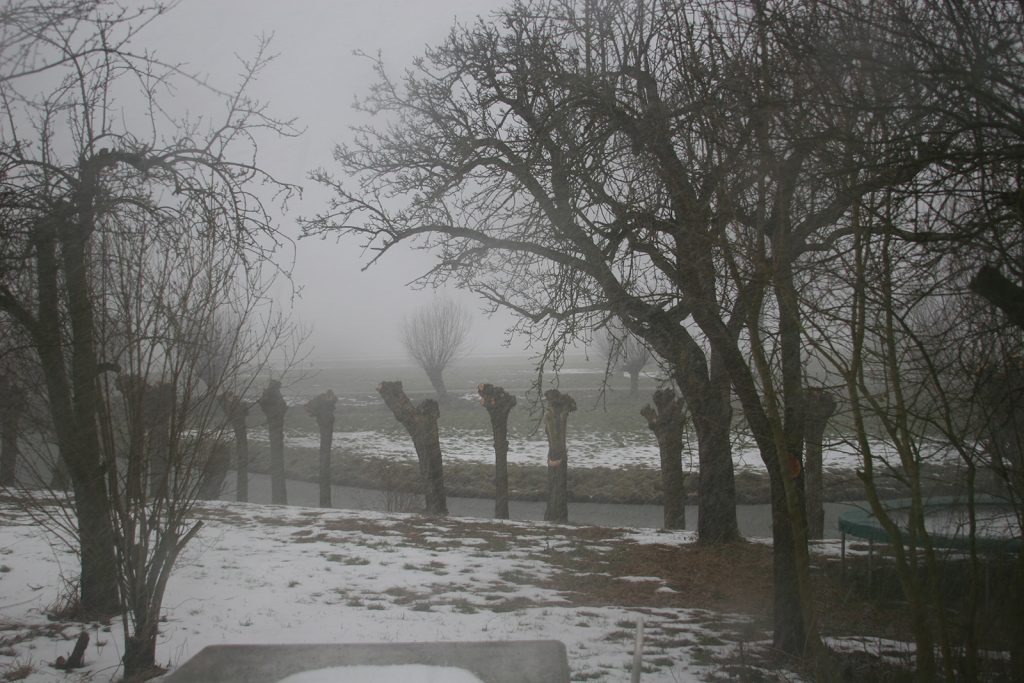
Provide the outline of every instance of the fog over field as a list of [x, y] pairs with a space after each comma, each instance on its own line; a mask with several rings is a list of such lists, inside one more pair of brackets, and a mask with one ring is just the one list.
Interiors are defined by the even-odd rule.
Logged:
[[[334, 145], [351, 140], [353, 127], [372, 120], [352, 108], [353, 101], [366, 95], [375, 77], [369, 59], [353, 53], [379, 54], [397, 76], [428, 46], [442, 41], [456, 18], [467, 23], [505, 4], [502, 0], [301, 0], [297, 2], [238, 0], [184, 0], [169, 14], [139, 34], [148, 46], [170, 61], [180, 61], [218, 81], [231, 83], [238, 70], [237, 58], [252, 54], [259, 35], [271, 36], [271, 51], [278, 55], [253, 84], [252, 94], [270, 103], [272, 112], [279, 117], [294, 118], [304, 132], [297, 138], [267, 138], [260, 143], [261, 162], [281, 180], [303, 185], [302, 198], [291, 202], [280, 218], [283, 231], [297, 240], [278, 257], [291, 269], [299, 297], [293, 301], [296, 318], [311, 331], [307, 348], [311, 358], [405, 357], [398, 335], [402, 318], [431, 301], [435, 292], [409, 290], [407, 283], [430, 268], [430, 257], [402, 247], [368, 270], [361, 270], [373, 254], [363, 251], [355, 240], [298, 240], [297, 218], [322, 210], [328, 198], [324, 189], [306, 178], [311, 169], [331, 165]], [[485, 316], [475, 296], [449, 288], [446, 293], [474, 311], [469, 351], [482, 355], [506, 352], [504, 330], [514, 321], [507, 313]], [[200, 113], [210, 109], [213, 99], [176, 103]], [[526, 340], [516, 339], [508, 351], [522, 353]], [[289, 304], [291, 292], [282, 285], [279, 300]]]

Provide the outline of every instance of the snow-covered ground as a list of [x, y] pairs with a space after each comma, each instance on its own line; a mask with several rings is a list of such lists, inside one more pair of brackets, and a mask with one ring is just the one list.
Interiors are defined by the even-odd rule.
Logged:
[[[603, 554], [622, 544], [684, 544], [694, 541], [692, 532], [661, 532], [458, 519], [431, 520], [420, 516], [212, 502], [197, 510], [206, 525], [184, 553], [168, 587], [158, 649], [158, 660], [172, 669], [212, 644], [409, 642], [554, 639], [565, 643], [574, 680], [611, 681], [627, 680], [636, 622], [645, 621], [644, 683], [698, 681], [714, 668], [713, 656], [730, 648], [723, 633], [743, 628], [744, 617], [671, 607], [652, 608], [574, 604], [573, 590], [555, 589], [547, 579], [587, 580], [586, 575], [566, 577], [559, 557], [582, 547]], [[63, 577], [73, 577], [77, 558], [66, 550], [51, 546], [46, 535], [23, 511], [0, 502], [0, 676], [21, 666], [30, 682], [118, 680], [123, 638], [120, 622], [91, 626], [85, 668], [68, 675], [51, 667], [58, 656], [68, 656], [81, 626], [49, 621], [45, 612], [59, 597]], [[669, 593], [674, 589], [658, 576], [622, 576], [615, 579], [646, 593]]]

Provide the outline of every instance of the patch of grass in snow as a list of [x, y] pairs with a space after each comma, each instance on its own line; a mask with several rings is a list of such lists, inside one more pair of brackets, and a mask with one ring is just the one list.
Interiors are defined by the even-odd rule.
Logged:
[[31, 659], [24, 662], [16, 658], [14, 661], [5, 666], [0, 674], [0, 678], [5, 681], [14, 681], [23, 680], [27, 678], [37, 670]]
[[609, 641], [613, 641], [628, 640], [634, 638], [635, 634], [631, 631], [621, 630], [617, 630], [605, 635], [604, 640]]
[[498, 577], [502, 580], [508, 583], [512, 583], [522, 585], [531, 584], [536, 582], [537, 576], [518, 569], [512, 569], [499, 572]]
[[362, 557], [345, 555], [337, 553], [328, 553], [323, 555], [327, 561], [339, 563], [348, 566], [363, 566], [368, 565], [372, 562], [368, 559]]
[[464, 614], [474, 614], [478, 612], [478, 609], [468, 599], [462, 598], [458, 598], [451, 603], [454, 610]]

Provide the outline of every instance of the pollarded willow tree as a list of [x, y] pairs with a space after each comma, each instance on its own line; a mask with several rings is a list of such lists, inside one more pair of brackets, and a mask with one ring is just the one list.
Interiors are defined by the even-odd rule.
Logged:
[[[122, 367], [123, 358], [112, 356], [116, 348], [127, 348], [115, 337], [103, 337], [114, 306], [106, 285], [112, 274], [110, 257], [119, 241], [146, 230], [150, 241], [173, 245], [216, 244], [218, 252], [232, 254], [231, 268], [210, 275], [229, 281], [268, 260], [282, 240], [255, 188], [269, 186], [289, 195], [293, 188], [278, 181], [256, 163], [256, 136], [293, 133], [292, 124], [272, 118], [264, 105], [245, 95], [250, 82], [268, 62], [265, 43], [245, 65], [236, 90], [218, 92], [182, 69], [132, 49], [138, 31], [169, 9], [163, 2], [126, 7], [107, 2], [68, 2], [3, 9], [13, 17], [15, 35], [29, 34], [32, 41], [5, 40], [2, 46], [0, 92], [9, 115], [0, 124], [0, 247], [4, 265], [0, 275], [0, 314], [24, 331], [41, 369], [59, 460], [70, 478], [81, 564], [80, 593], [82, 610], [91, 614], [116, 614], [130, 597], [119, 593], [124, 557], [118, 558], [119, 544], [137, 535], [125, 532], [115, 505], [112, 441], [102, 428], [109, 400], [108, 375]], [[220, 110], [207, 120], [176, 110], [172, 92], [190, 88], [215, 99]], [[125, 330], [142, 323], [137, 318], [124, 321]]]
[[606, 373], [621, 371], [627, 373], [630, 378], [630, 396], [636, 396], [639, 392], [639, 378], [642, 371], [651, 361], [650, 351], [638, 337], [624, 330], [620, 324], [613, 323], [608, 325], [604, 333], [598, 332], [597, 341], [598, 351], [607, 362]]
[[[846, 12], [822, 4], [807, 12], [801, 3], [712, 0], [684, 5], [639, 1], [537, 1], [516, 3], [492, 21], [459, 27], [398, 83], [377, 64], [379, 83], [362, 107], [396, 122], [385, 130], [362, 128], [351, 146], [337, 148], [335, 157], [354, 186], [319, 171], [314, 177], [336, 193], [330, 209], [305, 225], [308, 233], [335, 231], [362, 237], [379, 258], [396, 244], [409, 242], [438, 252], [440, 260], [422, 281], [434, 284], [451, 278], [521, 316], [520, 329], [559, 345], [613, 315], [669, 365], [693, 419], [699, 451], [700, 538], [706, 542], [736, 539], [735, 496], [729, 441], [733, 391], [770, 475], [774, 541], [775, 645], [788, 653], [816, 649], [802, 489], [803, 391], [802, 296], [814, 257], [850, 231], [846, 217], [857, 196], [917, 174], [942, 140], [915, 140], [916, 114], [891, 115], [899, 103], [920, 93], [907, 81], [864, 90], [862, 81], [837, 76], [837, 63], [805, 48], [841, 39]], [[385, 194], [405, 199], [397, 210], [376, 200]]]
[[440, 402], [445, 404], [449, 398], [443, 375], [446, 368], [465, 351], [471, 322], [469, 312], [451, 299], [437, 297], [429, 305], [419, 309], [402, 321], [401, 341], [406, 351], [426, 373]]

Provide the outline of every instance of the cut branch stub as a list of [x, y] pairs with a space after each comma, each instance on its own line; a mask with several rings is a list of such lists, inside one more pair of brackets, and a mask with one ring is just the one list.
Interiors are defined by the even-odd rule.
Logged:
[[552, 388], [545, 393], [546, 407], [544, 417], [545, 428], [548, 440], [548, 499], [543, 520], [563, 523], [568, 521], [567, 460], [566, 428], [569, 414], [577, 409], [576, 402], [572, 397]]
[[378, 392], [395, 417], [409, 431], [418, 458], [425, 491], [426, 513], [434, 515], [447, 515], [447, 510], [443, 479], [443, 464], [437, 422], [440, 414], [438, 402], [432, 399], [423, 400], [418, 406], [414, 406], [405, 393], [400, 381], [384, 381], [378, 387]]
[[488, 412], [493, 432], [496, 468], [495, 473], [495, 517], [501, 519], [509, 519], [507, 454], [509, 448], [508, 437], [508, 415], [517, 402], [516, 397], [505, 392], [504, 388], [485, 383], [478, 385], [478, 392], [481, 397], [481, 403]]
[[641, 414], [647, 421], [649, 428], [654, 434], [659, 446], [663, 493], [664, 525], [666, 529], [685, 529], [685, 476], [682, 470], [682, 437], [684, 421], [682, 406], [672, 389], [658, 389], [653, 396], [654, 407], [647, 405], [641, 409]]

